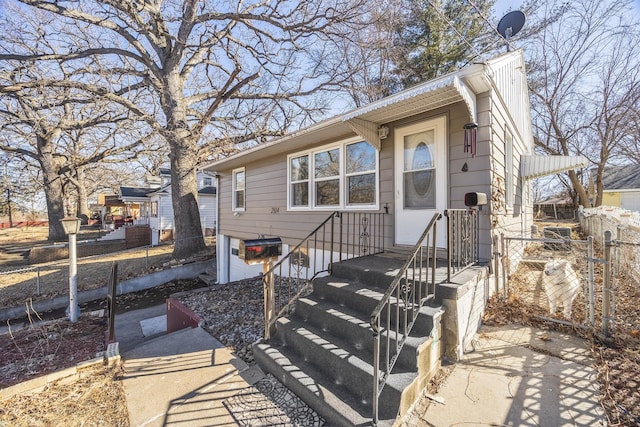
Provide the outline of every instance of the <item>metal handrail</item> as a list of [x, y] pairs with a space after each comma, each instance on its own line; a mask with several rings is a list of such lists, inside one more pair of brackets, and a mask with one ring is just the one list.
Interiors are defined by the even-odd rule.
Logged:
[[271, 267], [266, 270], [263, 276], [265, 294], [273, 295], [269, 301], [265, 301], [265, 339], [269, 339], [278, 318], [289, 313], [295, 303], [308, 289], [312, 280], [322, 273], [331, 271], [332, 263], [363, 256], [384, 252], [384, 213], [352, 212], [343, 212], [335, 211], [303, 239], [286, 255]]
[[[373, 397], [372, 402], [373, 420], [375, 426], [378, 421], [379, 398], [405, 342], [410, 333], [417, 318], [421, 307], [429, 300], [435, 298], [436, 243], [437, 220], [443, 216], [437, 212], [430, 221], [415, 245], [406, 261], [393, 280], [384, 295], [371, 314], [370, 323], [374, 337], [373, 360]], [[382, 373], [380, 356], [381, 352], [381, 323], [383, 314], [386, 315], [386, 349]], [[431, 247], [428, 241], [431, 235], [432, 239]], [[392, 352], [392, 345], [395, 347]]]

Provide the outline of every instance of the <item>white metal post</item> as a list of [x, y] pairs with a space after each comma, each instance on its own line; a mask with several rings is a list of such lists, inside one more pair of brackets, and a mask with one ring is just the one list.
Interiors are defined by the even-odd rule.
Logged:
[[70, 300], [69, 317], [71, 322], [78, 322], [78, 317], [77, 290], [77, 243], [76, 234], [69, 234], [69, 278]]

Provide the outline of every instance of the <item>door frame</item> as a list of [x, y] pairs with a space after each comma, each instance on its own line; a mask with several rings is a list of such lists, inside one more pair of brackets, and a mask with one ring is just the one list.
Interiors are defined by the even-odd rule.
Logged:
[[[443, 214], [448, 205], [448, 136], [447, 129], [448, 115], [441, 115], [413, 124], [396, 128], [394, 134], [394, 245], [414, 245], [422, 232], [436, 211]], [[436, 176], [436, 209], [404, 209], [404, 186], [403, 182], [404, 162], [404, 137], [418, 133], [434, 129]], [[446, 248], [447, 235], [441, 232], [437, 234], [437, 247]]]

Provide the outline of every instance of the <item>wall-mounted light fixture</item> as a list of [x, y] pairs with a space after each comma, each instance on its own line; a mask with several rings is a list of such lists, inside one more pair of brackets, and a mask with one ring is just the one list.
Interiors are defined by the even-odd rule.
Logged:
[[478, 125], [472, 122], [464, 125], [463, 128], [465, 132], [464, 137], [464, 153], [471, 153], [472, 159], [476, 154], [476, 147], [477, 131]]
[[388, 136], [389, 132], [389, 128], [386, 126], [380, 126], [378, 129], [378, 133], [379, 139], [386, 139]]

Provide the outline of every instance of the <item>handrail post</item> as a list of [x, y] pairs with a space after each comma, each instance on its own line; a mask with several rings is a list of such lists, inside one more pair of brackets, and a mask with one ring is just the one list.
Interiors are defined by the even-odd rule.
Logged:
[[451, 282], [451, 271], [452, 249], [452, 241], [451, 218], [451, 214], [448, 209], [444, 211], [445, 215], [447, 218], [447, 282]]
[[343, 214], [340, 215], [339, 234], [339, 262], [342, 262], [342, 256], [343, 252], [342, 250], [343, 240], [342, 242], [343, 234]]
[[264, 306], [264, 336], [265, 340], [269, 340], [271, 335], [271, 324], [275, 317], [275, 302], [273, 273], [272, 266], [272, 261], [263, 262]]
[[[375, 330], [373, 336], [374, 340], [373, 357], [373, 385], [372, 408], [372, 425], [376, 426], [378, 422], [379, 402], [379, 375], [380, 353], [380, 341], [379, 330]], [[379, 317], [377, 320], [379, 327]]]

